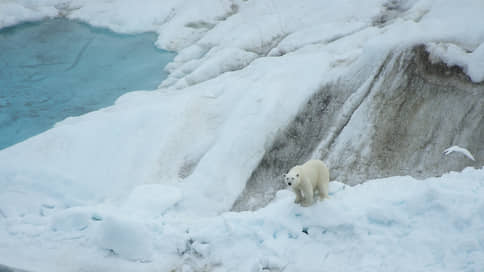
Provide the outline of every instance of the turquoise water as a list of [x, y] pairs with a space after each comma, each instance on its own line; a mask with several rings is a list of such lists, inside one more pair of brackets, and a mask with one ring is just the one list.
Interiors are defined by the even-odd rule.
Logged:
[[51, 128], [56, 123], [70, 116], [76, 116], [111, 105], [120, 96], [129, 91], [155, 89], [167, 75], [163, 70], [164, 66], [173, 59], [174, 53], [158, 49], [153, 45], [157, 34], [149, 33], [131, 35], [117, 34], [108, 30], [89, 26], [85, 24], [65, 19], [53, 19], [39, 22], [22, 24], [0, 30], [0, 150]]

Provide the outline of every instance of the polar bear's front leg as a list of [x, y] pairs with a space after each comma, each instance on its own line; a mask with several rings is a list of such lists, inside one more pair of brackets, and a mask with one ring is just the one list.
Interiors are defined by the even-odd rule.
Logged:
[[304, 182], [302, 187], [301, 185], [301, 190], [304, 197], [303, 196], [303, 200], [301, 204], [304, 206], [309, 206], [314, 203], [313, 197], [314, 191], [311, 183], [309, 182], [305, 182]]
[[294, 193], [296, 194], [296, 198], [294, 202], [295, 203], [297, 204], [301, 202], [302, 198], [302, 196], [301, 192], [299, 188], [297, 189], [295, 189], [293, 188]]

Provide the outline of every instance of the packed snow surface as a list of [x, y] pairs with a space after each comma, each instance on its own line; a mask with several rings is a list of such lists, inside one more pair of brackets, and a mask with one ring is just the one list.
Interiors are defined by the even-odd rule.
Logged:
[[[231, 1], [189, 0], [145, 1], [137, 6], [131, 1], [47, 0], [43, 1], [1, 1], [0, 6], [0, 28], [22, 22], [62, 16], [125, 33], [152, 31], [158, 34], [156, 46], [179, 53], [166, 68], [170, 75], [155, 92], [138, 91], [123, 95], [113, 106], [61, 121], [54, 128], [0, 152], [0, 263], [37, 271], [169, 271], [173, 269], [184, 271], [279, 271], [322, 271], [478, 271], [483, 270], [484, 170], [471, 169], [421, 181], [408, 177], [392, 177], [349, 188], [335, 181], [330, 185], [331, 199], [307, 208], [294, 205], [292, 192], [283, 191], [265, 208], [252, 212], [233, 213], [228, 211], [243, 189], [246, 182], [280, 130], [287, 125], [313, 93], [326, 84], [343, 79], [364, 86], [351, 95], [347, 112], [351, 112], [364, 95], [366, 81], [390, 52], [424, 44], [434, 61], [459, 66], [475, 84], [484, 78], [482, 67], [484, 37], [483, 2], [479, 0], [451, 1], [413, 0], [391, 1], [377, 0]], [[344, 138], [335, 143], [350, 143], [363, 149], [368, 139], [359, 134], [365, 112], [355, 112]]]
[[[184, 271], [380, 271], [480, 271], [484, 266], [484, 169], [467, 168], [461, 173], [454, 172], [439, 178], [416, 180], [410, 177], [394, 177], [371, 181], [352, 187], [336, 182], [330, 183], [330, 198], [307, 208], [294, 204], [294, 194], [286, 190], [280, 191], [275, 200], [266, 207], [254, 212], [226, 212], [216, 216], [198, 217], [179, 214], [177, 204], [181, 196], [174, 188], [160, 184], [139, 186], [123, 201], [73, 206], [67, 199], [62, 199], [51, 193], [33, 189], [31, 184], [2, 184], [1, 201], [0, 262], [37, 271], [170, 271], [175, 268]], [[12, 254], [12, 248], [22, 249]]]

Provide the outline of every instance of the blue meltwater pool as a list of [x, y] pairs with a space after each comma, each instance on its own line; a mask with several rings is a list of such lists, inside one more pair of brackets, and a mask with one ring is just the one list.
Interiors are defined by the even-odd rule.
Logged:
[[64, 19], [52, 19], [39, 22], [22, 24], [0, 30], [0, 149], [10, 146], [49, 129], [56, 123], [70, 116], [76, 116], [111, 105], [118, 97], [127, 92], [135, 90], [151, 90], [156, 88], [167, 75], [163, 70], [166, 64], [174, 58], [174, 53], [161, 50], [155, 47], [156, 33], [145, 33], [133, 35], [118, 34], [105, 29], [92, 27], [83, 23]]

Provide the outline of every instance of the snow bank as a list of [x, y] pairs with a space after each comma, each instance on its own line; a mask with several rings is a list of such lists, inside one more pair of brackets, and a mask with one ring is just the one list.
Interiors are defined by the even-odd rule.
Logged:
[[29, 21], [34, 21], [43, 19], [56, 17], [58, 13], [57, 9], [50, 3], [46, 5], [35, 5], [37, 4], [29, 5], [26, 1], [22, 2], [16, 1], [2, 1], [0, 4], [0, 28], [11, 26], [22, 22]]
[[[479, 270], [484, 263], [479, 260], [483, 257], [482, 231], [480, 227], [482, 223], [483, 203], [474, 192], [483, 190], [484, 181], [481, 170], [468, 169], [461, 174], [453, 173], [440, 178], [418, 181], [408, 177], [397, 177], [371, 181], [355, 187], [348, 187], [337, 182], [330, 184], [331, 199], [307, 209], [292, 205], [293, 196], [290, 192], [281, 191], [274, 202], [265, 208], [253, 213], [231, 213], [222, 215], [224, 220], [219, 223], [221, 230], [217, 229], [213, 230], [215, 223], [202, 229], [195, 228], [191, 237], [196, 241], [208, 243], [214, 264], [229, 259], [243, 259], [227, 268], [242, 271], [280, 270], [289, 271], [300, 271], [303, 266], [305, 271], [333, 270], [338, 271], [422, 270], [433, 271]], [[237, 240], [236, 244], [219, 240]]]
[[206, 31], [235, 12], [236, 5], [229, 1], [218, 1], [214, 2], [209, 0], [199, 1], [192, 0], [188, 1], [169, 0], [161, 2], [154, 0], [145, 1], [141, 4], [134, 4], [130, 1], [122, 0], [111, 1], [71, 0], [66, 1], [60, 0], [28, 1], [30, 0], [12, 1], [8, 0], [0, 2], [0, 28], [24, 22], [62, 16], [72, 19], [84, 21], [94, 26], [106, 27], [120, 33], [131, 33], [153, 31], [161, 34], [157, 42], [159, 46], [169, 50], [179, 50], [189, 45], [200, 38]]
[[[185, 217], [174, 211], [163, 213], [163, 205], [159, 205], [156, 212], [142, 214], [125, 210], [126, 204], [132, 201], [58, 210], [50, 215], [31, 214], [27, 217], [2, 216], [1, 222], [5, 226], [0, 233], [0, 262], [31, 269], [30, 263], [42, 263], [38, 271], [67, 268], [65, 262], [58, 266], [51, 262], [41, 262], [43, 258], [55, 259], [64, 257], [61, 252], [68, 249], [69, 255], [85, 256], [77, 258], [69, 257], [69, 271], [80, 271], [85, 267], [96, 270], [102, 268], [106, 271], [132, 271], [133, 266], [122, 267], [121, 263], [136, 264], [135, 271], [159, 271], [160, 267], [182, 271], [212, 270], [217, 271], [301, 271], [302, 267], [307, 271], [333, 270], [338, 271], [386, 271], [390, 270], [415, 271], [477, 271], [484, 267], [484, 231], [481, 227], [484, 223], [484, 169], [469, 168], [460, 173], [450, 173], [439, 178], [416, 180], [410, 177], [395, 177], [371, 181], [352, 187], [336, 182], [330, 183], [330, 199], [306, 208], [293, 204], [294, 196], [292, 192], [284, 190], [279, 192], [275, 200], [266, 207], [254, 212], [229, 212], [213, 217]], [[14, 240], [23, 252], [12, 258], [9, 249]], [[52, 217], [53, 227], [45, 229], [35, 222]], [[104, 266], [116, 259], [120, 266]], [[31, 261], [25, 262], [23, 258], [30, 254]], [[10, 204], [17, 204], [23, 201], [18, 199]]]
[[430, 44], [426, 47], [430, 53], [431, 58], [436, 62], [442, 61], [451, 66], [458, 66], [462, 68], [464, 72], [468, 75], [473, 82], [480, 82], [484, 81], [484, 42], [476, 48], [469, 52], [462, 48], [454, 44], [438, 43], [440, 44]]
[[135, 261], [148, 261], [152, 256], [153, 252], [151, 235], [143, 224], [135, 221], [128, 218], [124, 219], [117, 217], [108, 217], [103, 219], [99, 226], [94, 240], [96, 245], [100, 248], [108, 251], [112, 254], [124, 258]]

